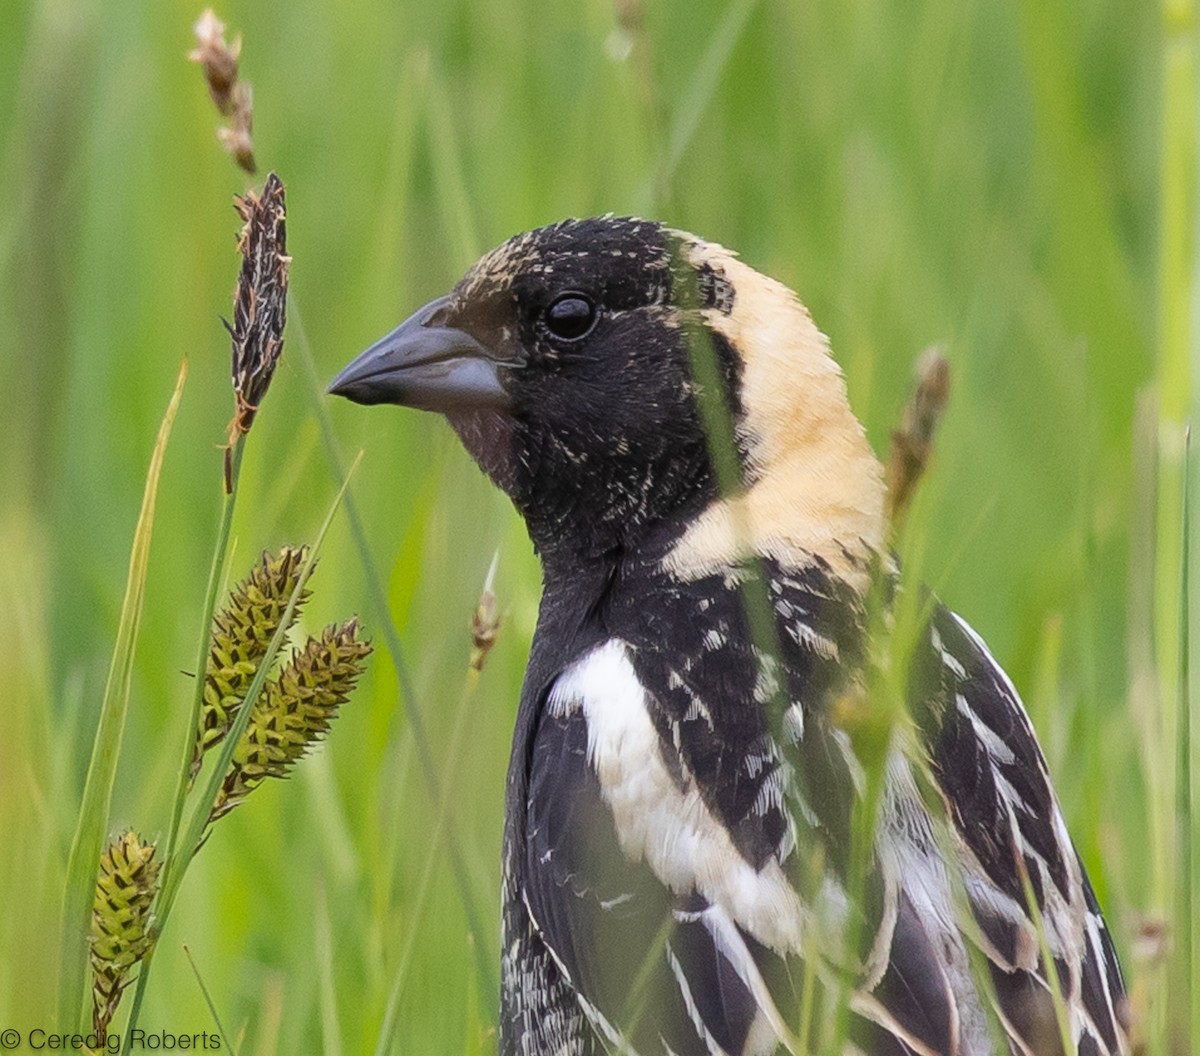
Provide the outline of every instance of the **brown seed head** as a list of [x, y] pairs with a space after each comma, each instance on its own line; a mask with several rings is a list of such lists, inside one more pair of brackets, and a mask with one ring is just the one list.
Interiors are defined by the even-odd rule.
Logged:
[[495, 574], [499, 556], [497, 552], [489, 568], [477, 607], [472, 615], [471, 624], [472, 649], [470, 659], [470, 667], [476, 671], [481, 671], [491, 650], [495, 643], [502, 620], [498, 610], [497, 601], [493, 588]]
[[220, 113], [228, 117], [234, 112], [233, 91], [238, 75], [238, 60], [241, 49], [241, 38], [236, 38], [231, 46], [224, 39], [225, 26], [210, 8], [205, 10], [193, 28], [198, 46], [188, 54], [189, 60], [200, 63], [211, 98]]
[[247, 83], [242, 82], [235, 85], [232, 92], [231, 126], [218, 128], [218, 138], [226, 150], [246, 173], [253, 175], [257, 172], [252, 136], [253, 112], [253, 98], [251, 86]]
[[948, 362], [936, 347], [926, 350], [917, 361], [915, 372], [916, 385], [913, 394], [904, 410], [900, 426], [892, 432], [891, 451], [886, 474], [888, 491], [887, 512], [894, 529], [898, 528], [931, 457], [934, 437], [949, 398], [950, 390], [950, 370]]
[[249, 431], [259, 406], [267, 391], [282, 353], [290, 259], [286, 251], [285, 188], [278, 175], [272, 172], [268, 176], [261, 195], [234, 196], [235, 208], [245, 223], [239, 235], [238, 247], [243, 259], [235, 298], [233, 324], [227, 324], [231, 337], [232, 353], [232, 380], [236, 398], [236, 410], [229, 429], [229, 445], [233, 445], [238, 436]]

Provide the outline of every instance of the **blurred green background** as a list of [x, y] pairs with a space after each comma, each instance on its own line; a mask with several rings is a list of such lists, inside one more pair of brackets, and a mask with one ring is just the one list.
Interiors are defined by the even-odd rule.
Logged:
[[[654, 0], [552, 4], [520, 0], [297, 0], [287, 5], [237, 0], [216, 11], [244, 40], [242, 75], [254, 85], [256, 155], [287, 182], [293, 301], [284, 361], [247, 447], [232, 569], [240, 575], [263, 547], [311, 540], [340, 482], [323, 439], [304, 341], [323, 379], [510, 234], [569, 215], [637, 211], [720, 242], [798, 290], [845, 366], [853, 403], [883, 454], [923, 347], [944, 344], [955, 389], [909, 542], [925, 578], [982, 633], [1023, 693], [1127, 966], [1138, 929], [1171, 909], [1170, 823], [1147, 791], [1170, 776], [1173, 749], [1159, 729], [1155, 661], [1172, 656], [1172, 628], [1147, 622], [1172, 610], [1171, 553], [1154, 555], [1156, 443], [1178, 437], [1150, 394], [1139, 426], [1134, 405], [1159, 363], [1160, 12], [1152, 5], [1081, 0], [916, 0], [910, 3]], [[199, 7], [188, 3], [14, 2], [0, 10], [0, 390], [8, 401], [0, 476], [0, 905], [0, 1027], [51, 1027], [63, 876], [117, 621], [146, 465], [181, 357], [191, 372], [165, 464], [130, 711], [110, 822], [156, 837], [165, 831], [192, 684], [196, 632], [220, 501], [221, 445], [232, 410], [224, 329], [238, 263], [231, 196], [248, 186], [215, 141], [216, 117], [196, 67], [185, 60]], [[521, 674], [536, 613], [539, 574], [521, 525], [432, 415], [329, 403], [343, 459], [366, 450], [352, 489], [416, 692], [406, 701], [383, 648], [324, 749], [222, 822], [191, 870], [157, 958], [142, 1025], [187, 1033], [213, 1026], [180, 948], [188, 942], [241, 1053], [490, 1052], [495, 994], [479, 992], [473, 950], [495, 965], [503, 778]], [[364, 566], [344, 515], [335, 522], [316, 575], [306, 629], [357, 611], [383, 646]], [[412, 744], [411, 708], [427, 724], [468, 886], [487, 927], [470, 934]], [[504, 628], [476, 691], [465, 693], [469, 619], [494, 551]], [[1185, 371], [1160, 396], [1177, 407], [1189, 403]], [[400, 993], [392, 1033], [379, 1040], [389, 996]], [[451, 725], [465, 707], [465, 736], [451, 753]]]

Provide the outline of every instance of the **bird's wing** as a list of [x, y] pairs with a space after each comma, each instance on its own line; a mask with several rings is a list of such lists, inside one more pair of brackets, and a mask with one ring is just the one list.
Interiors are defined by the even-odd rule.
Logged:
[[698, 801], [689, 810], [680, 784], [663, 763], [642, 691], [621, 643], [608, 643], [559, 678], [542, 709], [529, 760], [523, 895], [530, 920], [600, 1036], [615, 1050], [640, 1053], [711, 1054], [774, 1051], [774, 1034], [760, 1006], [771, 1004], [756, 956], [767, 962], [772, 957], [689, 882], [665, 883], [661, 868], [669, 857], [683, 870], [695, 859], [696, 844], [722, 835], [709, 821], [709, 832]]
[[[598, 1033], [615, 1051], [680, 1056], [764, 1056], [789, 1043], [799, 1019], [806, 966], [798, 951], [812, 937], [826, 954], [835, 942], [831, 933], [845, 924], [846, 895], [832, 875], [811, 882], [815, 862], [800, 859], [793, 805], [786, 801], [791, 769], [770, 737], [759, 734], [737, 745], [738, 732], [722, 724], [701, 700], [669, 710], [648, 688], [647, 681], [691, 693], [679, 671], [652, 679], [628, 643], [613, 638], [594, 649], [557, 677], [541, 707], [528, 758], [522, 896], [532, 926]], [[834, 794], [836, 782], [853, 783], [842, 746], [821, 743], [817, 730], [796, 739], [830, 794], [800, 805], [805, 829], [827, 829], [847, 796]], [[864, 1051], [883, 1054], [932, 1051], [928, 1046], [911, 1050], [893, 1038], [894, 1017], [874, 1024], [876, 1002], [856, 1015], [851, 1033]], [[916, 1007], [908, 997], [898, 1029], [907, 1038], [948, 1038], [951, 1005]], [[899, 962], [876, 982], [881, 996], [922, 984]], [[742, 650], [743, 637], [732, 634], [710, 644], [714, 651]], [[704, 677], [714, 713], [721, 684]], [[902, 934], [912, 921], [908, 907], [899, 914]], [[825, 923], [836, 925], [824, 939], [811, 933]], [[705, 725], [707, 738], [688, 726]]]
[[[760, 1056], [788, 1044], [798, 1023], [807, 953], [817, 946], [824, 960], [860, 966], [859, 988], [852, 1001], [851, 1039], [866, 1053], [970, 1056], [996, 1051], [994, 1023], [984, 1010], [972, 964], [976, 950], [964, 937], [962, 891], [978, 926], [971, 929], [989, 969], [1000, 1029], [1020, 1056], [1059, 1052], [1057, 1023], [1015, 852], [1027, 871], [1067, 1001], [1073, 1043], [1084, 1054], [1125, 1052], [1118, 1016], [1123, 990], [1110, 939], [1065, 827], [1031, 728], [1009, 683], [973, 634], [950, 613], [937, 612], [923, 659], [927, 703], [913, 708], [955, 832], [953, 848], [940, 839], [907, 759], [897, 752], [890, 761], [859, 946], [851, 952], [837, 948], [848, 902], [838, 872], [849, 825], [846, 801], [861, 778], [839, 734], [815, 716], [785, 724], [783, 748], [768, 734], [721, 724], [721, 693], [741, 700], [740, 713], [753, 712], [735, 648], [750, 653], [737, 632], [710, 641], [716, 668], [652, 674], [646, 651], [616, 638], [603, 643], [558, 675], [543, 703], [529, 758], [523, 896], [530, 920], [599, 1035], [620, 1052]], [[813, 882], [813, 840], [828, 857], [822, 879]]]
[[1000, 1015], [1017, 1053], [1059, 1052], [1060, 1027], [1051, 995], [1052, 982], [1038, 933], [1038, 916], [1061, 991], [1071, 1043], [1082, 1054], [1115, 1054], [1127, 1051], [1123, 982], [1110, 936], [1086, 874], [1071, 841], [1035, 734], [1014, 687], [975, 632], [958, 616], [939, 606], [932, 616], [923, 669], [917, 668], [914, 713], [926, 741], [932, 776], [941, 791], [956, 838], [967, 899], [979, 930], [978, 943], [986, 955]]

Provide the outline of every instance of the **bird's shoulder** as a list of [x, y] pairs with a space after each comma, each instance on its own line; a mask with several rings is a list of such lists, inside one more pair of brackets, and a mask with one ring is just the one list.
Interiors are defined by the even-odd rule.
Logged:
[[528, 711], [573, 707], [583, 716], [593, 752], [609, 740], [660, 759], [675, 785], [691, 789], [730, 838], [740, 857], [758, 869], [773, 857], [786, 858], [795, 803], [784, 802], [788, 794], [804, 800], [806, 784], [819, 792], [801, 806], [823, 829], [836, 854], [844, 854], [848, 833], [844, 828], [854, 787], [846, 738], [823, 720], [833, 700], [861, 669], [865, 618], [862, 597], [821, 563], [795, 570], [768, 560], [683, 581], [643, 563], [612, 576], [599, 602], [558, 604], [559, 613], [589, 611], [589, 621], [570, 635], [571, 647], [563, 649], [565, 618], [547, 620], [545, 642], [535, 642], [533, 670], [539, 653], [555, 657], [525, 700]]

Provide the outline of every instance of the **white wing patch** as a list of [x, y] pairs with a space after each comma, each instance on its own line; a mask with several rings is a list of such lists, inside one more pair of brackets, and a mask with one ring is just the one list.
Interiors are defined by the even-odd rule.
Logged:
[[783, 954], [800, 950], [805, 917], [804, 907], [775, 859], [768, 862], [761, 871], [755, 870], [736, 849], [726, 828], [710, 813], [697, 786], [685, 775], [685, 788], [679, 788], [663, 761], [658, 734], [646, 705], [646, 694], [628, 657], [626, 642], [614, 639], [602, 644], [563, 673], [549, 694], [549, 713], [562, 716], [581, 709], [588, 726], [588, 757], [599, 779], [602, 794], [611, 811], [620, 846], [631, 861], [645, 861], [660, 881], [677, 894], [699, 893], [712, 904], [724, 907], [730, 916], [762, 942]]
[[[738, 930], [739, 926], [781, 954], [798, 952], [806, 922], [806, 910], [774, 857], [757, 871], [740, 855], [725, 827], [711, 814], [694, 782], [686, 773], [682, 790], [663, 762], [659, 737], [646, 706], [646, 694], [629, 659], [627, 643], [615, 639], [601, 645], [564, 672], [552, 687], [547, 704], [550, 714], [562, 716], [581, 710], [588, 727], [588, 758], [599, 779], [602, 795], [611, 811], [621, 850], [633, 861], [645, 861], [659, 880], [676, 894], [699, 893], [711, 907], [698, 917], [755, 999], [760, 1010], [746, 1043], [745, 1056], [766, 1056], [787, 1040], [785, 1025]], [[686, 1005], [692, 997], [673, 952], [669, 957]], [[721, 1052], [706, 1030], [701, 1036], [712, 1053]]]

